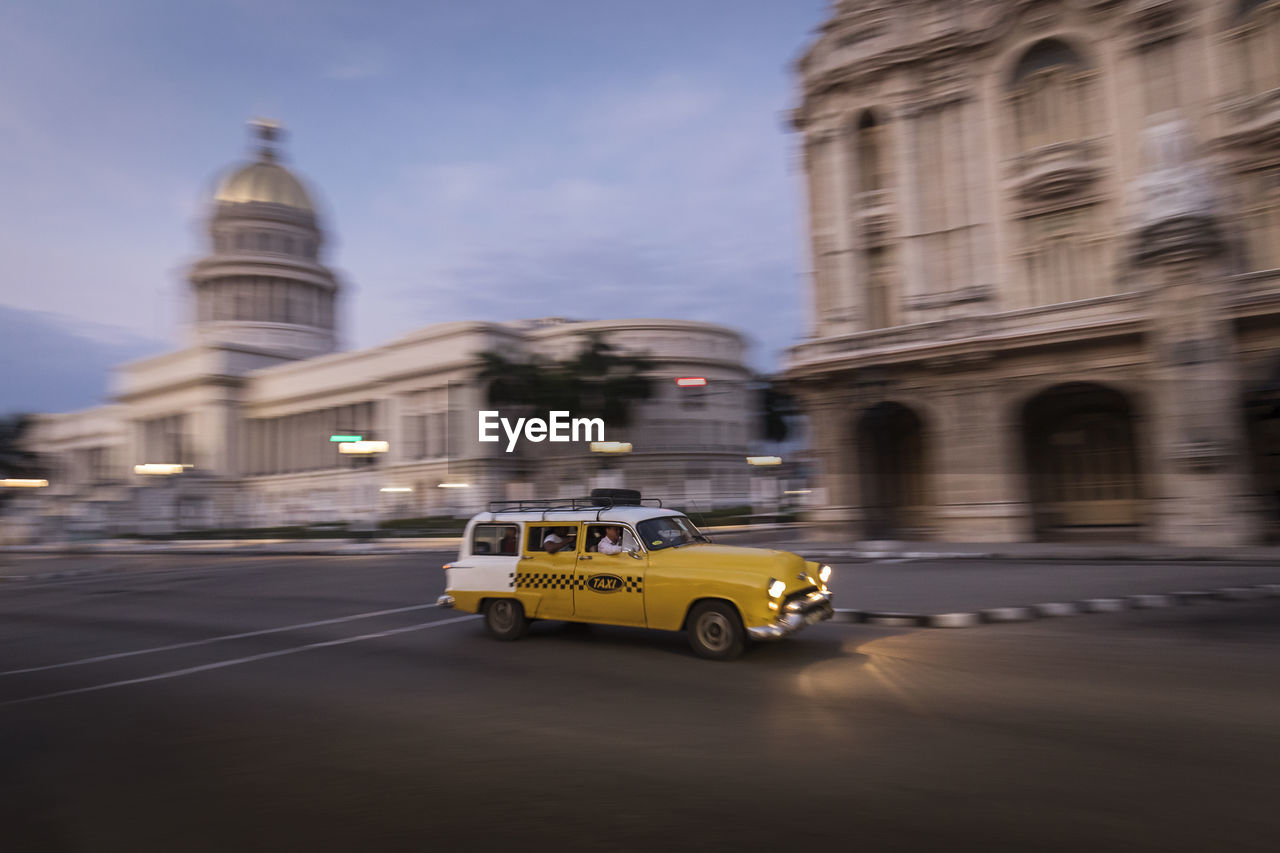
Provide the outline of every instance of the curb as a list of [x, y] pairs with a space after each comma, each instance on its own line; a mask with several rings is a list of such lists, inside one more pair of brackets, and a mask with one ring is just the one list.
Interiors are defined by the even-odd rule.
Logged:
[[1037, 619], [1086, 614], [1123, 612], [1132, 609], [1150, 609], [1230, 601], [1249, 601], [1272, 597], [1280, 598], [1280, 584], [1261, 584], [1253, 586], [1229, 587], [1199, 591], [1182, 591], [1166, 594], [1131, 595], [1117, 598], [1093, 598], [1070, 602], [1051, 602], [1025, 606], [990, 608], [972, 612], [929, 614], [836, 609], [831, 620], [835, 623], [866, 624], [889, 627], [963, 628], [992, 624], [1032, 621]]
[[1063, 551], [1025, 552], [1004, 550], [964, 551], [922, 551], [855, 548], [836, 548], [809, 545], [802, 542], [782, 542], [773, 547], [800, 554], [809, 559], [825, 562], [848, 561], [905, 562], [928, 561], [962, 561], [973, 560], [986, 561], [1059, 562], [1063, 561], [1084, 562], [1169, 562], [1274, 563], [1276, 555], [1265, 553], [1220, 554], [1200, 551], [1170, 552], [1153, 551], [1149, 553], [1100, 550], [1094, 553]]

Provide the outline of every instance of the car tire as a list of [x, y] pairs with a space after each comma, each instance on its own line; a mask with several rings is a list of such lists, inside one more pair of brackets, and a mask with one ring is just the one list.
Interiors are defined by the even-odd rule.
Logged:
[[490, 600], [485, 609], [485, 624], [490, 635], [499, 640], [512, 641], [520, 638], [526, 633], [529, 621], [526, 617], [521, 603], [514, 599], [503, 598]]
[[746, 645], [746, 633], [735, 607], [724, 601], [708, 601], [696, 606], [690, 615], [688, 626], [689, 642], [694, 652], [703, 658], [725, 661], [735, 659], [743, 653]]

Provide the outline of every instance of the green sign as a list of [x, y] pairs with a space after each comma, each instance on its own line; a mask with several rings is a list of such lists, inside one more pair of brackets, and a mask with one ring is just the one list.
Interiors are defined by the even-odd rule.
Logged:
[[332, 442], [342, 442], [346, 443], [363, 441], [362, 436], [358, 435], [331, 435], [328, 439]]

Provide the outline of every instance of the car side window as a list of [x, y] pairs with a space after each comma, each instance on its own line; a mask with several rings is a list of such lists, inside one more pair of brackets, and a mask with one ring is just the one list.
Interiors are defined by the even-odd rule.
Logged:
[[577, 525], [530, 525], [526, 539], [526, 549], [528, 553], [551, 553], [570, 552], [576, 550]]
[[471, 554], [476, 555], [514, 555], [518, 553], [519, 541], [519, 531], [517, 525], [505, 524], [477, 524], [474, 529], [471, 545]]
[[[586, 541], [586, 552], [615, 554], [621, 551], [635, 551], [639, 550], [634, 536], [629, 528], [620, 524], [593, 524], [588, 527]], [[610, 539], [608, 545], [601, 547], [603, 543], [608, 537], [608, 531], [612, 528], [617, 529], [619, 534], [616, 543]]]

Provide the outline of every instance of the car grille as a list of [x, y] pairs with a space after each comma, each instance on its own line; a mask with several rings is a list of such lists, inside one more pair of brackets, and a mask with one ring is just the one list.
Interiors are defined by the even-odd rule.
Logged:
[[784, 607], [794, 601], [802, 600], [811, 594], [818, 591], [817, 587], [811, 586], [789, 594], [782, 603]]

